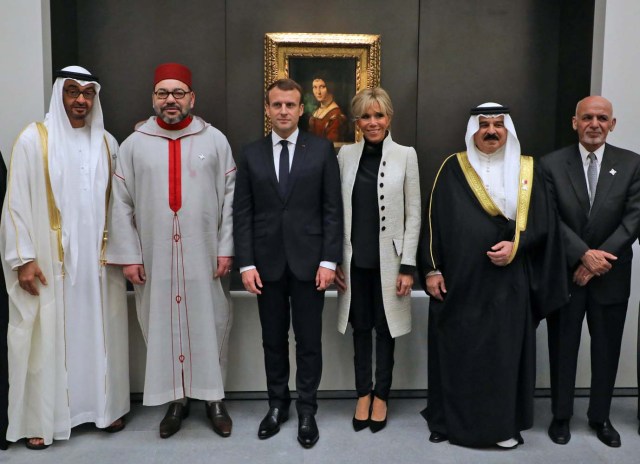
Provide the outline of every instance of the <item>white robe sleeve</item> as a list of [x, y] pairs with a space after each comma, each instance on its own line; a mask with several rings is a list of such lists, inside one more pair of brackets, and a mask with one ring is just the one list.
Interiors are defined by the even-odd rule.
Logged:
[[216, 146], [219, 156], [221, 172], [221, 176], [217, 176], [221, 180], [216, 187], [218, 191], [219, 206], [218, 210], [220, 215], [218, 223], [218, 256], [234, 256], [233, 231], [233, 212], [232, 208], [236, 173], [237, 169], [233, 159], [231, 149], [226, 138], [220, 133], [216, 135]]
[[109, 232], [106, 257], [109, 264], [119, 265], [142, 264], [142, 251], [139, 237], [135, 222], [134, 200], [135, 196], [135, 177], [133, 167], [133, 142], [129, 139], [123, 143], [117, 156], [112, 182], [112, 195], [110, 208], [108, 228]]
[[6, 197], [2, 215], [2, 231], [4, 242], [4, 258], [10, 268], [14, 270], [26, 263], [36, 259], [36, 252], [32, 237], [34, 233], [34, 223], [32, 215], [32, 177], [37, 177], [36, 169], [43, 169], [41, 147], [35, 125], [31, 125], [19, 137], [14, 146], [8, 172]]

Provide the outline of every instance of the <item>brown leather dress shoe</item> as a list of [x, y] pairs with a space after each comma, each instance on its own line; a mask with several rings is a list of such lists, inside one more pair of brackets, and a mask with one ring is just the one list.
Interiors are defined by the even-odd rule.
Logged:
[[232, 421], [226, 409], [225, 404], [221, 401], [217, 401], [213, 402], [206, 402], [205, 405], [206, 413], [211, 422], [214, 432], [223, 437], [228, 437], [231, 435], [232, 427]]
[[116, 433], [121, 431], [125, 428], [126, 424], [125, 416], [122, 416], [122, 417], [113, 422], [112, 424], [102, 429], [104, 431], [108, 433]]
[[182, 421], [188, 417], [190, 409], [190, 402], [183, 404], [180, 402], [174, 402], [170, 403], [168, 410], [160, 424], [159, 430], [161, 438], [168, 438], [180, 430]]

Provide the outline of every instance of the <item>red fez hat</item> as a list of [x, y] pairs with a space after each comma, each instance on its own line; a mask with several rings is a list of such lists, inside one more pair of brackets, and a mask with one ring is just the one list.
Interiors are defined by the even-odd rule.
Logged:
[[192, 88], [192, 74], [189, 68], [181, 64], [175, 63], [165, 63], [158, 66], [155, 71], [154, 82], [154, 87], [159, 82], [166, 79], [175, 79], [180, 81]]

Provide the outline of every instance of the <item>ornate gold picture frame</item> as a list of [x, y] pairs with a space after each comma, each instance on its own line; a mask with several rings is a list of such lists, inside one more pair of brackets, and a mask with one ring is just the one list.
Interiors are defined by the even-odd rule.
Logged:
[[[303, 87], [303, 101], [305, 112], [300, 120], [300, 128], [331, 139], [336, 147], [359, 140], [353, 117], [350, 113], [350, 101], [360, 89], [380, 86], [380, 35], [349, 34], [284, 33], [266, 33], [265, 37], [264, 50], [265, 55], [264, 90], [274, 81], [281, 78], [293, 78]], [[271, 130], [271, 125], [265, 111], [264, 122], [264, 131], [266, 136]]]

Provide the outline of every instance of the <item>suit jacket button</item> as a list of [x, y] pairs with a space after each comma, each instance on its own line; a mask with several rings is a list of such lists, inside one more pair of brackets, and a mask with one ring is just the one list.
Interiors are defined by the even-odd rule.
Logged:
[[384, 185], [385, 184], [381, 183], [378, 185], [382, 188]]
[[384, 216], [382, 216], [381, 220], [384, 221], [385, 221], [386, 217]]
[[381, 172], [380, 175], [382, 177], [384, 177], [384, 172]]
[[383, 225], [381, 228], [382, 231], [385, 231], [386, 229], [385, 225], [384, 227]]
[[381, 206], [380, 210], [381, 209], [383, 212], [385, 210], [385, 206]]

